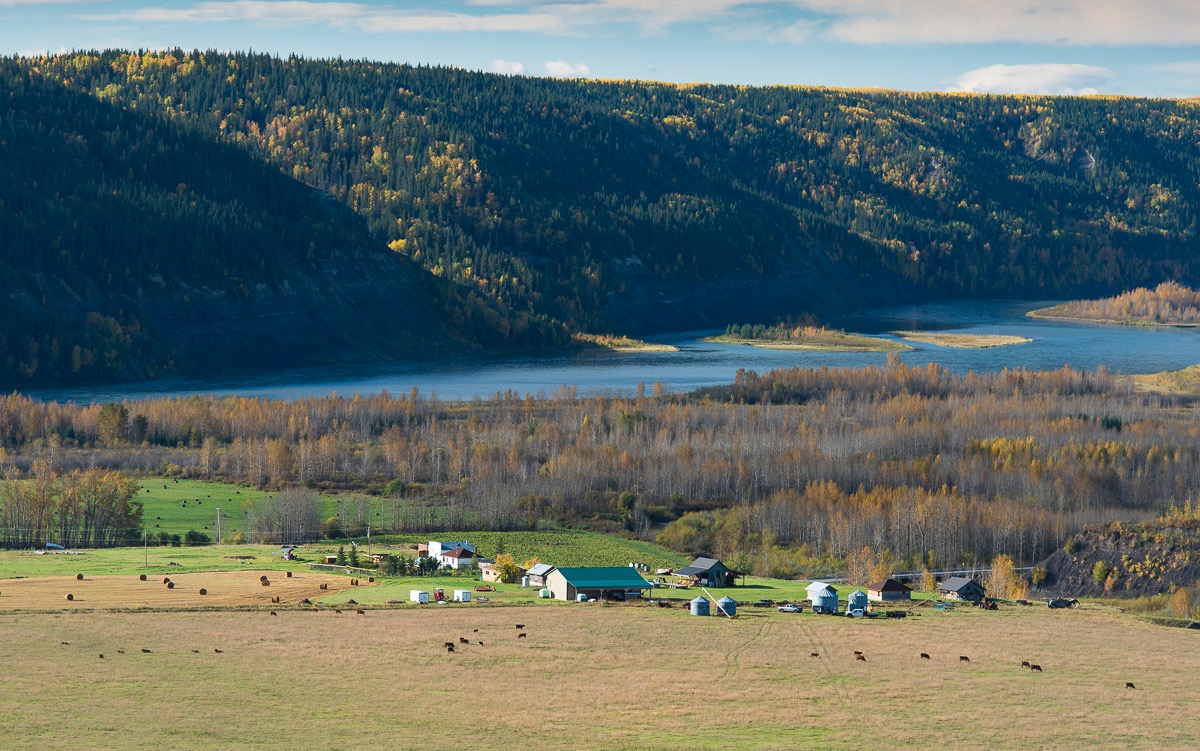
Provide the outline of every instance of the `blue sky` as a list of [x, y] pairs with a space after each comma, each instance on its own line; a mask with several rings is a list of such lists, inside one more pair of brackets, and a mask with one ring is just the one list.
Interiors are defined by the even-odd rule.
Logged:
[[0, 53], [33, 54], [106, 47], [246, 50], [447, 65], [515, 74], [742, 83], [1041, 93], [1098, 93], [1178, 97], [1200, 96], [1200, 0], [410, 0], [342, 2], [319, 0], [0, 0]]

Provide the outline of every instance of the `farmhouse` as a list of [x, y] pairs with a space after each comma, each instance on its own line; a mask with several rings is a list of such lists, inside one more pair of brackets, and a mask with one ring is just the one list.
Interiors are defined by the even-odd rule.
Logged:
[[456, 570], [473, 567], [475, 564], [475, 556], [474, 551], [463, 547], [460, 547], [441, 551], [437, 558], [440, 565], [445, 568], [450, 568]]
[[527, 572], [530, 587], [542, 588], [547, 586], [547, 576], [556, 568], [549, 564], [539, 563], [531, 567]]
[[455, 549], [464, 549], [470, 551], [473, 557], [475, 553], [475, 548], [474, 544], [464, 541], [441, 542], [431, 540], [424, 546], [418, 545], [417, 551], [419, 555], [423, 553], [428, 557], [438, 559], [444, 554]]
[[902, 602], [911, 600], [911, 588], [893, 578], [889, 578], [881, 582], [869, 585], [867, 589], [867, 596], [869, 601], [880, 602]]
[[941, 583], [938, 589], [939, 596], [951, 600], [977, 602], [984, 597], [985, 591], [983, 587], [973, 579], [962, 577], [952, 577]]
[[736, 586], [736, 577], [741, 574], [728, 568], [718, 559], [703, 557], [697, 557], [689, 566], [676, 572], [676, 575], [684, 579], [691, 585], [716, 588], [731, 587]]
[[622, 600], [632, 597], [640, 597], [642, 591], [651, 587], [634, 568], [627, 567], [579, 567], [577, 568], [556, 568], [547, 575], [546, 585], [555, 599], [567, 601], [576, 601], [581, 594], [590, 599], [613, 599]]

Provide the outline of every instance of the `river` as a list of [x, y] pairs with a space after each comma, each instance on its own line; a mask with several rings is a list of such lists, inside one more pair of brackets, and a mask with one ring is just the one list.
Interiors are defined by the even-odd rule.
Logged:
[[[577, 388], [580, 395], [632, 393], [639, 384], [661, 383], [671, 392], [730, 382], [739, 368], [761, 371], [786, 367], [860, 367], [885, 363], [886, 354], [764, 350], [742, 345], [722, 345], [699, 341], [713, 331], [654, 336], [651, 341], [675, 345], [680, 351], [667, 353], [627, 353], [605, 352], [495, 360], [459, 359], [386, 365], [330, 367], [197, 380], [173, 379], [142, 383], [32, 391], [29, 395], [46, 400], [86, 402], [199, 395], [264, 397], [289, 399], [336, 394], [408, 393], [413, 387], [444, 400], [468, 400], [512, 389], [520, 394], [554, 394], [565, 385]], [[1029, 343], [986, 349], [957, 349], [913, 342], [914, 350], [899, 353], [902, 360], [913, 366], [936, 362], [956, 372], [992, 372], [1003, 368], [1054, 369], [1067, 365], [1086, 370], [1106, 365], [1113, 373], [1138, 374], [1180, 369], [1200, 362], [1200, 333], [1195, 329], [1134, 327], [1028, 319], [1023, 313], [1052, 303], [986, 301], [919, 305], [877, 309], [829, 322], [852, 332], [884, 335], [897, 329], [1019, 335], [1033, 340]]]

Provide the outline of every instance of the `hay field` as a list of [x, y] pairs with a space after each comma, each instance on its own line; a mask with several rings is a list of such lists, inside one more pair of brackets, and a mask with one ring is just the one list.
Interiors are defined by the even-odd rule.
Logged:
[[[0, 580], [0, 611], [17, 611], [63, 609], [68, 610], [104, 610], [138, 608], [189, 608], [265, 606], [272, 604], [272, 598], [279, 597], [281, 605], [295, 605], [306, 598], [314, 600], [342, 590], [360, 590], [375, 586], [364, 579], [360, 586], [351, 586], [351, 579], [345, 576], [299, 572], [288, 578], [282, 571], [239, 571], [235, 572], [171, 573], [156, 576], [147, 574], [147, 581], [140, 581], [137, 576], [84, 576], [83, 581], [73, 577], [42, 577]], [[259, 576], [267, 576], [271, 586], [263, 586]], [[162, 581], [168, 577], [175, 587], [169, 589]], [[320, 590], [320, 584], [327, 584], [328, 590]], [[74, 598], [69, 601], [65, 598], [69, 593]], [[205, 595], [198, 593], [203, 587]]]
[[[241, 749], [435, 748], [453, 744], [486, 750], [679, 749], [1045, 748], [1148, 749], [1194, 747], [1200, 740], [1200, 716], [1194, 711], [1200, 685], [1200, 632], [1155, 627], [1104, 609], [1053, 611], [1041, 608], [931, 613], [903, 621], [859, 621], [811, 614], [749, 613], [735, 622], [637, 606], [574, 605], [548, 608], [439, 608], [353, 612], [280, 611], [277, 618], [261, 612], [70, 613], [1, 616], [0, 734], [12, 748]], [[441, 644], [462, 636], [473, 643], [452, 655]], [[1039, 662], [1046, 671], [1037, 675], [1019, 667], [1022, 658]], [[514, 623], [526, 623], [529, 638], [517, 640]], [[854, 661], [855, 649], [865, 652], [867, 663]]]

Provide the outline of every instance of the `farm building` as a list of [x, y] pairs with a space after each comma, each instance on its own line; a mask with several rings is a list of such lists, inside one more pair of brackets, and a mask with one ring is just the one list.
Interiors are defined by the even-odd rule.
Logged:
[[867, 594], [868, 600], [876, 602], [902, 602], [911, 600], [911, 588], [893, 578], [889, 578], [884, 581], [867, 586]]
[[816, 613], [836, 613], [838, 606], [838, 596], [836, 588], [827, 582], [813, 581], [806, 589], [811, 605], [812, 611]]
[[856, 589], [851, 592], [847, 599], [847, 603], [846, 614], [860, 616], [865, 614], [868, 606], [868, 596], [861, 590]]
[[579, 567], [577, 568], [556, 568], [548, 574], [546, 583], [555, 599], [567, 601], [576, 601], [580, 595], [595, 599], [626, 599], [630, 597], [640, 597], [643, 590], [650, 588], [650, 584], [635, 570], [629, 567]]
[[[498, 569], [493, 561], [487, 560], [479, 560], [478, 564], [480, 568], [482, 580], [488, 582], [503, 582]], [[517, 580], [525, 575], [526, 571], [524, 568], [518, 567]]]
[[529, 586], [540, 588], [546, 586], [548, 574], [556, 568], [550, 564], [538, 563], [526, 571], [529, 579]]
[[705, 557], [697, 557], [689, 566], [676, 572], [675, 574], [694, 586], [702, 586], [715, 588], [732, 587], [736, 585], [736, 578], [740, 573], [732, 570], [725, 566], [721, 560]]
[[459, 547], [448, 550], [442, 550], [436, 558], [443, 568], [450, 568], [456, 570], [473, 567], [475, 564], [475, 556], [474, 551], [463, 547]]
[[418, 554], [422, 554], [422, 547], [426, 548], [423, 553], [429, 557], [437, 559], [444, 554], [455, 549], [464, 549], [470, 552], [474, 558], [475, 552], [475, 545], [466, 541], [458, 541], [442, 542], [430, 540], [426, 546], [418, 545]]
[[983, 586], [973, 579], [962, 577], [952, 577], [941, 583], [938, 588], [938, 595], [946, 599], [964, 601], [977, 602], [983, 598], [985, 593]]

